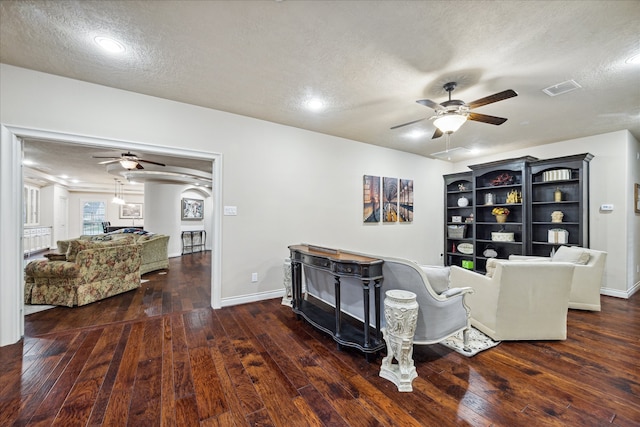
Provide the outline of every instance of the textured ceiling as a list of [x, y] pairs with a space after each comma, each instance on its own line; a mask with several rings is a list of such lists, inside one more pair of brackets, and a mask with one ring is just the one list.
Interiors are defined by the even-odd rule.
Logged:
[[[0, 1], [0, 59], [3, 63], [238, 114], [427, 156], [445, 150], [445, 138], [430, 139], [434, 129], [430, 119], [392, 131], [389, 127], [433, 115], [432, 110], [414, 102], [418, 99], [447, 100], [441, 85], [449, 81], [459, 82], [453, 98], [468, 102], [509, 88], [519, 93], [517, 97], [478, 108], [476, 112], [509, 118], [501, 127], [470, 121], [451, 137], [451, 147], [475, 148], [490, 153], [625, 129], [640, 140], [640, 66], [624, 63], [630, 57], [639, 53], [640, 1], [57, 1]], [[97, 50], [92, 37], [107, 34], [127, 45], [126, 55], [108, 56]], [[583, 88], [551, 98], [542, 89], [574, 78]], [[314, 113], [302, 106], [311, 96], [326, 99], [326, 110]], [[408, 135], [420, 129], [426, 134], [417, 140]], [[472, 157], [461, 152], [455, 160]]]

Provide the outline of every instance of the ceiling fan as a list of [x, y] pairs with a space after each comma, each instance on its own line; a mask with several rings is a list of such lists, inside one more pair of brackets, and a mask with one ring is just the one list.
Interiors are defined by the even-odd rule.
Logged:
[[[496, 125], [500, 125], [506, 121], [506, 118], [492, 116], [471, 112], [472, 109], [489, 104], [507, 99], [519, 95], [513, 90], [509, 89], [474, 101], [467, 104], [460, 100], [451, 100], [451, 93], [457, 87], [457, 82], [449, 82], [442, 87], [449, 93], [449, 99], [439, 104], [431, 100], [427, 99], [417, 100], [416, 102], [420, 104], [434, 109], [436, 114], [429, 119], [434, 119], [434, 124], [437, 128], [431, 139], [439, 138], [444, 134], [449, 134], [458, 130], [466, 120], [471, 120]], [[423, 118], [414, 121], [391, 127], [392, 130], [419, 122], [427, 118]]]
[[152, 164], [162, 166], [166, 166], [165, 164], [157, 162], [146, 160], [140, 158], [136, 155], [128, 151], [127, 153], [122, 153], [120, 157], [111, 157], [93, 156], [93, 158], [102, 159], [111, 159], [97, 163], [100, 164], [109, 164], [119, 162], [123, 168], [130, 170], [137, 169], [144, 169], [140, 162]]

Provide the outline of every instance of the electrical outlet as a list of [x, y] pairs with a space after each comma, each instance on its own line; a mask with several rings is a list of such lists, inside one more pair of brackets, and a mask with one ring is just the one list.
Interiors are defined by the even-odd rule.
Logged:
[[251, 278], [251, 282], [254, 283], [252, 282], [257, 282], [258, 280], [258, 273], [252, 273]]

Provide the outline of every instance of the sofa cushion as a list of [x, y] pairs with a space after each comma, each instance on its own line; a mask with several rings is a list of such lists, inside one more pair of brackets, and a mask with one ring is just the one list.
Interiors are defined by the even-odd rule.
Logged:
[[66, 260], [69, 262], [76, 262], [77, 254], [83, 250], [106, 247], [127, 245], [135, 243], [135, 238], [129, 235], [113, 240], [102, 241], [80, 240], [73, 240], [69, 242], [69, 246], [66, 255]]
[[108, 241], [112, 240], [112, 236], [108, 234], [99, 234], [101, 235], [96, 235], [91, 238], [91, 241]]
[[567, 262], [575, 264], [584, 265], [588, 263], [590, 256], [589, 252], [583, 248], [575, 247], [561, 246], [555, 253], [552, 258], [552, 262]]
[[81, 251], [89, 248], [93, 246], [93, 244], [91, 241], [77, 240], [73, 240], [69, 242], [68, 251], [67, 249], [66, 258], [68, 262], [76, 262], [77, 254]]
[[436, 293], [440, 294], [446, 291], [449, 287], [449, 279], [450, 271], [449, 267], [431, 266], [421, 265], [420, 267], [426, 275], [429, 282]]
[[80, 268], [75, 262], [41, 260], [37, 260], [29, 263], [25, 268], [25, 272], [28, 277], [47, 277], [70, 278], [77, 277], [80, 270]]

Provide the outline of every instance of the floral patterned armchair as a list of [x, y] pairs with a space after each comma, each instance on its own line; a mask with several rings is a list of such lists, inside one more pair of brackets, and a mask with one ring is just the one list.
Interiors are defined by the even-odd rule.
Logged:
[[140, 287], [141, 246], [128, 239], [121, 239], [113, 242], [96, 242], [77, 240], [69, 242], [65, 261], [38, 260], [30, 262], [25, 269], [25, 304], [39, 304], [58, 305], [71, 307], [84, 305]]

